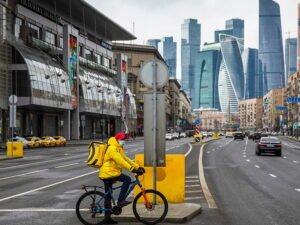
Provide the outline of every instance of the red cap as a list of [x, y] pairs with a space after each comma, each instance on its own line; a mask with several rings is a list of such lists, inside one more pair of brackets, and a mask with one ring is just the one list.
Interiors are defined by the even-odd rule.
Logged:
[[126, 135], [124, 133], [120, 132], [116, 134], [115, 137], [116, 139], [121, 140], [125, 140], [126, 139]]

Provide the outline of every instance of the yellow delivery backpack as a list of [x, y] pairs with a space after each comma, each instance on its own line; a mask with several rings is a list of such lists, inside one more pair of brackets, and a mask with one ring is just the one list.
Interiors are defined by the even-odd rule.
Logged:
[[87, 159], [87, 165], [95, 168], [99, 168], [102, 166], [105, 154], [107, 149], [109, 145], [106, 143], [94, 141], [89, 145], [88, 149], [89, 149], [88, 161]]

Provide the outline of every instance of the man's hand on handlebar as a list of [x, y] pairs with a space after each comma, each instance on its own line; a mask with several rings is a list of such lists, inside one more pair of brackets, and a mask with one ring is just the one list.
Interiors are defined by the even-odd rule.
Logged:
[[142, 167], [140, 167], [137, 169], [132, 170], [132, 172], [138, 174], [136, 175], [141, 175], [145, 173], [145, 169]]

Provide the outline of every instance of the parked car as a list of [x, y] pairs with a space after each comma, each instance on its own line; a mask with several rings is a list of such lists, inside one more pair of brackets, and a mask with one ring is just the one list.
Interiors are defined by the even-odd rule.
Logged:
[[244, 140], [244, 134], [241, 132], [234, 132], [233, 137], [234, 135], [234, 140], [239, 139]]
[[17, 137], [19, 136], [11, 138], [10, 137], [9, 142], [21, 142], [23, 144], [23, 148], [26, 149], [28, 148], [28, 142], [25, 138], [21, 137]]
[[66, 139], [64, 137], [60, 136], [55, 136], [53, 137], [56, 141], [56, 146], [66, 146]]
[[280, 140], [276, 137], [262, 137], [257, 145], [256, 154], [257, 155], [261, 155], [261, 153], [274, 153], [278, 156], [281, 156], [282, 154], [282, 144]]
[[254, 134], [253, 132], [252, 139], [253, 141], [258, 140], [260, 140], [261, 136], [261, 133], [259, 132], [255, 132]]
[[173, 135], [173, 139], [179, 139], [180, 137], [179, 133], [178, 132], [174, 132], [172, 133]]
[[186, 130], [186, 133], [188, 137], [193, 137], [194, 133], [195, 135], [195, 130]]
[[248, 139], [252, 139], [253, 137], [254, 132], [249, 132], [248, 135]]
[[232, 138], [233, 136], [233, 132], [227, 131], [225, 134], [225, 138]]
[[56, 146], [56, 142], [54, 138], [49, 136], [44, 136], [40, 139], [42, 139], [42, 146], [45, 147], [54, 147]]
[[185, 132], [181, 132], [180, 135], [181, 138], [186, 138], [187, 136]]
[[203, 138], [208, 137], [208, 132], [204, 131], [203, 130], [202, 135]]
[[166, 133], [165, 135], [165, 139], [168, 140], [173, 140], [173, 134], [171, 133]]
[[28, 142], [28, 147], [31, 148], [35, 148], [42, 147], [42, 140], [40, 138], [36, 137], [27, 137], [26, 139]]

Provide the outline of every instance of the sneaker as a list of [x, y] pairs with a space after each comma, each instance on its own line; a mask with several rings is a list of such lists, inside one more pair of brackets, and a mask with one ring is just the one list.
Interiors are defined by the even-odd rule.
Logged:
[[118, 222], [113, 220], [110, 218], [109, 218], [102, 224], [118, 224]]
[[128, 205], [132, 203], [129, 201], [124, 200], [119, 202], [116, 204], [120, 207], [123, 207]]

